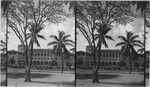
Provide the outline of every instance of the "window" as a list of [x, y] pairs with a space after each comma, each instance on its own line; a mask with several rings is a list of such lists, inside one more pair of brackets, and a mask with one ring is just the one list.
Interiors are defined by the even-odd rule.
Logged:
[[49, 56], [49, 52], [47, 52], [47, 56]]
[[37, 56], [37, 52], [35, 50], [35, 56]]
[[43, 51], [41, 51], [41, 56], [43, 56]]
[[108, 57], [108, 53], [106, 54], [107, 56], [105, 57]]
[[40, 56], [40, 52], [38, 52], [38, 56]]
[[47, 56], [49, 56], [49, 52], [47, 52]]
[[105, 57], [105, 51], [103, 54], [103, 57]]
[[46, 52], [44, 52], [44, 56], [46, 56]]

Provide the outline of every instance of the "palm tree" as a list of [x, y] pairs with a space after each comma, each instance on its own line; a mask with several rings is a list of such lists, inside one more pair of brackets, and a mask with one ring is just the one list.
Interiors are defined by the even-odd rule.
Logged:
[[5, 43], [2, 39], [1, 41], [1, 48], [2, 46], [1, 50], [3, 54], [4, 53], [6, 52], [6, 41]]
[[121, 52], [122, 54], [130, 59], [129, 61], [130, 63], [130, 69], [129, 73], [131, 74], [131, 68], [132, 70], [131, 66], [131, 62], [133, 59], [133, 57], [137, 55], [137, 53], [134, 48], [134, 47], [138, 46], [136, 47], [141, 47], [142, 42], [136, 39], [140, 36], [136, 35], [132, 35], [134, 34], [131, 32], [127, 32], [126, 30], [126, 37], [122, 36], [118, 36], [118, 40], [119, 39], [122, 41], [118, 43], [117, 42], [116, 46], [121, 46]]
[[143, 54], [144, 54], [145, 50], [144, 47], [144, 43], [141, 43], [141, 47], [137, 50], [138, 53]]
[[75, 47], [74, 47], [70, 49], [70, 52], [74, 54], [75, 52]]
[[99, 33], [95, 34], [94, 38], [95, 36], [95, 40], [98, 40], [97, 47], [97, 57], [98, 57], [97, 61], [96, 68], [93, 75], [93, 83], [98, 82], [99, 82], [98, 79], [98, 72], [99, 62], [101, 51], [101, 46], [104, 45], [107, 49], [108, 47], [108, 43], [107, 45], [106, 39], [109, 40], [115, 41], [114, 40], [111, 36], [107, 35], [108, 33], [112, 28], [111, 27], [103, 28], [104, 27], [100, 25], [98, 29], [97, 28], [97, 32]]
[[52, 35], [49, 37], [54, 39], [55, 40], [47, 44], [49, 45], [47, 46], [52, 45], [53, 45], [53, 51], [61, 57], [62, 65], [62, 72], [63, 74], [64, 66], [64, 60], [63, 56], [67, 55], [69, 52], [66, 47], [67, 46], [74, 46], [74, 42], [70, 39], [69, 40], [70, 34], [68, 34], [66, 35], [64, 31], [58, 31], [59, 35], [58, 33], [58, 36], [54, 35]]
[[33, 48], [35, 43], [39, 48], [40, 46], [38, 39], [39, 38], [45, 40], [46, 40], [44, 36], [39, 34], [41, 31], [42, 29], [43, 31], [43, 26], [36, 26], [35, 24], [31, 24], [30, 33], [27, 34], [27, 39], [31, 38], [30, 39], [29, 44], [30, 49], [31, 49], [29, 62], [28, 71], [27, 69], [28, 74], [25, 78], [25, 81], [29, 81], [30, 82], [31, 81], [30, 76], [30, 71], [32, 58], [33, 50]]

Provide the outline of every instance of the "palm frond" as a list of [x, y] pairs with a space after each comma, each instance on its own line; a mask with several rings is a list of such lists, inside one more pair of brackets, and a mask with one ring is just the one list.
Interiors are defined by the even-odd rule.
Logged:
[[105, 39], [103, 37], [102, 42], [102, 44], [106, 47], [104, 48], [108, 48], [108, 45]]
[[39, 48], [40, 46], [38, 39], [36, 37], [35, 41], [35, 43]]
[[110, 40], [115, 41], [111, 36], [105, 35], [105, 38]]
[[116, 38], [123, 40], [125, 42], [127, 42], [127, 39], [123, 36], [119, 36]]
[[37, 35], [37, 37], [42, 38], [40, 39], [46, 40], [44, 36], [42, 35]]
[[48, 43], [48, 46], [53, 45], [55, 45], [59, 43], [55, 41]]
[[132, 41], [139, 37], [139, 35], [136, 35], [132, 36], [130, 40]]
[[59, 41], [58, 37], [55, 35], [51, 35], [50, 38], [52, 38], [56, 40], [57, 41]]
[[124, 42], [120, 42], [116, 44], [115, 47], [121, 46], [125, 46], [127, 44]]

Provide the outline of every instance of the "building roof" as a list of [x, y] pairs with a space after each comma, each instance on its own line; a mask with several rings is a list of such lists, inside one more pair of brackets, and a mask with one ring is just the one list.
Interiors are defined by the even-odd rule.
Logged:
[[9, 50], [8, 53], [13, 53], [11, 52], [16, 53], [23, 55], [24, 55], [24, 53], [17, 51], [13, 50]]

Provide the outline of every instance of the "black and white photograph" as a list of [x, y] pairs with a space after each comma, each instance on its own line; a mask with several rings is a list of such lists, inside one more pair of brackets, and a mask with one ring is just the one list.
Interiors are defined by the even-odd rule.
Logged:
[[[75, 68], [74, 61], [75, 63], [74, 51], [75, 39], [74, 41], [75, 24], [74, 9], [69, 7], [72, 2], [68, 1], [62, 1], [40, 0], [14, 0], [10, 1], [6, 0], [2, 0], [1, 5], [2, 11], [1, 22], [2, 32], [1, 36], [4, 38], [1, 41], [3, 47], [1, 52], [1, 56], [2, 60], [1, 63], [2, 67], [1, 72], [2, 79], [1, 84], [2, 86], [21, 87], [50, 87], [74, 87], [75, 83]], [[7, 36], [7, 41], [6, 39]]]
[[95, 0], [97, 1], [91, 0], [0, 0], [1, 4], [1, 8], [0, 37], [0, 70], [1, 68], [0, 77], [0, 87], [149, 87], [149, 74], [150, 44], [150, 0], [140, 0], [136, 1], [132, 0]]
[[[76, 59], [76, 86], [79, 87], [143, 87], [148, 84], [148, 74], [145, 70], [145, 66], [148, 69], [149, 54], [150, 50], [148, 46], [145, 52], [145, 43], [144, 37], [147, 36], [147, 39], [149, 38], [147, 30], [150, 30], [149, 23], [150, 11], [149, 6], [150, 6], [148, 1], [143, 2], [135, 1], [78, 1], [76, 5], [76, 23], [77, 41], [76, 46], [77, 44]], [[148, 44], [150, 40], [147, 40], [147, 42]], [[147, 54], [147, 57], [144, 55]], [[146, 82], [145, 80], [146, 77]]]

